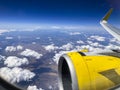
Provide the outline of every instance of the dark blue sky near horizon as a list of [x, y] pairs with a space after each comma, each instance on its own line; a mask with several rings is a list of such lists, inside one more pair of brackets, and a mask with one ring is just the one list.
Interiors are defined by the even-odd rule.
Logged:
[[81, 24], [90, 25], [94, 25], [99, 22], [99, 21], [112, 6], [114, 8], [114, 12], [111, 19], [110, 20], [117, 23], [120, 17], [120, 5], [119, 7], [120, 1], [118, 0], [0, 0], [0, 23], [32, 23], [37, 24], [35, 23], [42, 24], [50, 24], [71, 25], [77, 25]]

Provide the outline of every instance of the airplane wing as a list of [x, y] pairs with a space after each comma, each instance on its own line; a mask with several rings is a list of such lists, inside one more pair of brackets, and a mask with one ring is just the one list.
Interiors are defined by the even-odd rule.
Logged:
[[2, 78], [0, 76], [0, 90], [23, 90], [25, 89], [21, 89], [21, 88], [14, 85], [8, 82]]
[[111, 8], [108, 12], [103, 18], [100, 22], [100, 23], [105, 30], [106, 30], [113, 36], [120, 41], [120, 29], [117, 28], [112, 25], [111, 26], [108, 22], [108, 20], [113, 10], [113, 8]]

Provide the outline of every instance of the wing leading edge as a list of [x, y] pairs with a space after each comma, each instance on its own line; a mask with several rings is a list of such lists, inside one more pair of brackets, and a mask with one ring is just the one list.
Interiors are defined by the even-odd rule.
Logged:
[[113, 36], [120, 41], [120, 29], [117, 28], [111, 25], [107, 22], [113, 10], [113, 8], [111, 8], [103, 18], [100, 22], [100, 23], [105, 30], [106, 30]]

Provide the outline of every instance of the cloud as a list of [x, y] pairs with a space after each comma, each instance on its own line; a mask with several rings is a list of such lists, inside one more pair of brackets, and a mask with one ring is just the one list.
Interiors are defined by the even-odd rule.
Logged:
[[6, 52], [12, 52], [22, 50], [24, 48], [20, 45], [16, 46], [17, 47], [13, 46], [7, 46], [5, 49]]
[[52, 38], [50, 37], [48, 37], [49, 41], [52, 41]]
[[75, 41], [79, 44], [86, 44], [81, 40], [77, 41]]
[[70, 43], [68, 43], [66, 44], [61, 46], [59, 49], [67, 50], [71, 50], [73, 47], [74, 46]]
[[101, 43], [90, 41], [89, 40], [87, 41], [88, 45], [95, 47], [103, 47], [103, 45], [99, 44]]
[[90, 50], [89, 51], [89, 52], [93, 52], [98, 50], [102, 50], [105, 49], [105, 46], [102, 45], [97, 42], [89, 44], [86, 45], [76, 46], [77, 47], [81, 50], [86, 49]]
[[36, 57], [34, 58], [38, 59], [44, 55], [40, 54], [37, 52], [33, 50], [29, 49], [25, 49], [24, 51], [20, 53], [21, 55], [29, 57], [28, 56]]
[[5, 56], [0, 55], [0, 61], [4, 60], [3, 61], [5, 60]]
[[12, 37], [7, 37], [4, 39], [8, 39], [9, 40], [14, 38]]
[[53, 89], [53, 88], [50, 84], [48, 88], [51, 90]]
[[61, 29], [61, 27], [59, 26], [51, 26], [52, 29]]
[[68, 43], [66, 44], [65, 44], [60, 47], [53, 45], [55, 44], [46, 45], [48, 46], [43, 46], [45, 49], [46, 50], [50, 52], [50, 51], [57, 50], [61, 50], [59, 49], [66, 50], [71, 50], [73, 47], [72, 43]]
[[9, 30], [6, 30], [2, 29], [4, 30], [0, 29], [0, 36], [2, 33], [9, 32]]
[[36, 37], [36, 39], [40, 39], [40, 37]]
[[8, 56], [4, 62], [4, 64], [8, 66], [9, 67], [15, 67], [20, 66], [26, 64], [28, 64], [29, 63], [27, 59], [25, 58], [19, 58], [15, 56], [9, 56], [9, 58]]
[[90, 45], [92, 46], [94, 46], [97, 47], [101, 45], [97, 42], [95, 42]]
[[32, 79], [35, 75], [34, 73], [26, 69], [19, 68], [17, 67], [12, 68], [6, 67], [2, 67], [4, 68], [0, 68], [0, 76], [9, 82], [14, 83], [16, 83], [17, 81], [17, 83], [21, 81], [28, 81]]
[[64, 26], [63, 28], [66, 30], [77, 30], [81, 28], [83, 26]]
[[89, 40], [87, 40], [88, 45], [92, 44], [93, 42]]
[[58, 49], [58, 47], [53, 44], [50, 45], [44, 46], [42, 47], [46, 48], [44, 49], [50, 52], [51, 51]]
[[32, 44], [36, 44], [36, 42], [32, 42]]
[[119, 41], [115, 38], [110, 38], [110, 42], [116, 42]]
[[32, 85], [34, 86], [28, 86], [27, 90], [45, 90], [41, 88], [38, 89], [36, 85]]
[[70, 35], [80, 35], [82, 33], [78, 32], [71, 32]]
[[78, 25], [80, 26], [63, 26], [63, 29], [66, 30], [104, 30], [100, 27], [96, 26], [87, 26], [86, 28], [86, 25], [80, 25], [82, 26]]
[[94, 49], [95, 48], [89, 45], [83, 45], [82, 44], [81, 49], [88, 49], [89, 51], [93, 51]]
[[15, 48], [18, 50], [22, 50], [24, 48], [20, 45], [19, 45]]
[[115, 50], [119, 49], [120, 51], [120, 46], [115, 45], [111, 44], [107, 45], [109, 46], [105, 46], [106, 49], [117, 49]]
[[105, 41], [105, 37], [100, 36], [96, 35], [94, 36], [90, 36], [90, 40], [91, 39], [99, 41]]
[[9, 52], [16, 51], [16, 47], [12, 46], [7, 46], [5, 49], [6, 52]]
[[120, 44], [120, 41], [115, 38], [110, 38], [110, 43], [115, 43]]

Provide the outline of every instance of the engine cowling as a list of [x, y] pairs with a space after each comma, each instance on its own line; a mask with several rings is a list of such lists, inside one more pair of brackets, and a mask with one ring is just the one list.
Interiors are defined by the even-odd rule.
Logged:
[[120, 84], [120, 58], [117, 56], [119, 56], [115, 51], [114, 53], [113, 51], [109, 53], [107, 52], [96, 54], [89, 54], [82, 52], [70, 52], [61, 56], [58, 63], [59, 82], [60, 90], [105, 90], [111, 88]]

